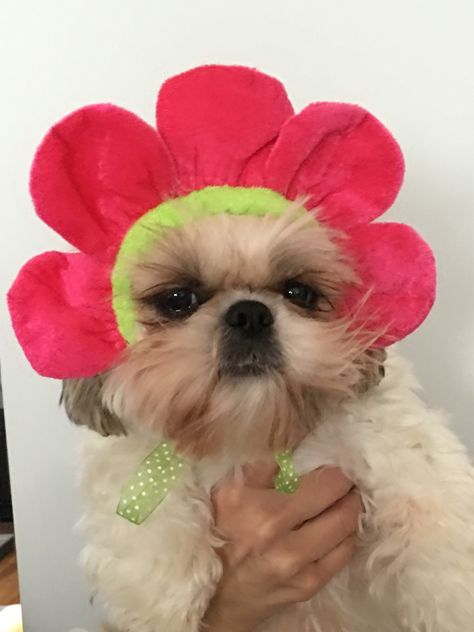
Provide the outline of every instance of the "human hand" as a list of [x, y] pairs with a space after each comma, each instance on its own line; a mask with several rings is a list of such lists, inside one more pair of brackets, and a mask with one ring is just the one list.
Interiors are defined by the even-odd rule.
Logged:
[[213, 494], [217, 529], [228, 541], [220, 551], [223, 562], [223, 574], [205, 618], [209, 632], [250, 632], [258, 625], [290, 604], [308, 600], [350, 561], [356, 549], [358, 516], [362, 510], [360, 498], [351, 481], [336, 467], [324, 467], [301, 477], [299, 488], [292, 496], [273, 490], [274, 467], [260, 464], [244, 468], [244, 479], [225, 481]]

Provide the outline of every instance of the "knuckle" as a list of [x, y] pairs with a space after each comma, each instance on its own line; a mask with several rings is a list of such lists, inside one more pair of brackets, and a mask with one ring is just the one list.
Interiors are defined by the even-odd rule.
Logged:
[[341, 469], [334, 467], [329, 469], [329, 483], [331, 487], [335, 494], [346, 493], [352, 488], [353, 484], [351, 480], [347, 477]]
[[299, 579], [297, 589], [297, 599], [301, 602], [307, 601], [313, 597], [320, 589], [324, 583], [320, 574], [317, 570], [313, 569], [311, 571], [306, 573]]
[[268, 547], [272, 541], [272, 537], [271, 528], [267, 524], [263, 523], [255, 528], [249, 535], [250, 540], [249, 543], [249, 549], [258, 554], [264, 552]]
[[312, 482], [318, 486], [323, 487], [328, 500], [334, 502], [342, 498], [350, 491], [353, 486], [353, 482], [346, 476], [342, 470], [334, 466], [324, 466], [314, 471], [312, 475]]
[[278, 533], [278, 517], [274, 515], [268, 515], [268, 513], [264, 512], [257, 519], [255, 533], [255, 542], [258, 548], [264, 547], [274, 541]]
[[237, 509], [241, 502], [239, 491], [233, 486], [226, 484], [219, 487], [214, 490], [212, 496], [215, 509], [228, 512], [233, 512]]
[[345, 508], [338, 510], [337, 515], [337, 531], [339, 535], [346, 536], [351, 534], [355, 531], [356, 527], [356, 523], [354, 520], [351, 512], [348, 512]]
[[300, 563], [296, 556], [288, 552], [284, 552], [277, 555], [273, 555], [270, 562], [272, 574], [282, 581], [289, 579], [296, 575], [300, 569]]
[[340, 529], [342, 533], [349, 535], [356, 531], [358, 526], [359, 515], [361, 511], [359, 497], [355, 494], [350, 494], [344, 501], [337, 513]]
[[350, 560], [351, 559], [355, 556], [359, 549], [359, 545], [360, 543], [358, 538], [356, 535], [352, 535], [346, 539], [345, 545], [346, 549], [347, 558]]

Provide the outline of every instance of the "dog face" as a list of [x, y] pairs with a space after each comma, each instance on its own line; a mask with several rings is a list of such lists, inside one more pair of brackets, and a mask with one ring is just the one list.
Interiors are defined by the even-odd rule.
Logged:
[[[345, 289], [358, 280], [336, 243], [338, 237], [316, 221], [312, 215], [293, 208], [280, 217], [233, 216], [225, 214], [200, 218], [163, 234], [141, 260], [131, 262], [129, 271], [139, 327], [138, 338], [114, 369], [95, 380], [97, 405], [104, 407], [113, 433], [122, 425], [128, 433], [138, 429], [157, 433], [175, 441], [182, 452], [200, 456], [219, 451], [254, 453], [293, 447], [317, 422], [322, 402], [359, 391], [373, 359], [365, 352], [367, 340], [351, 331], [349, 319], [338, 318], [338, 304]], [[73, 401], [78, 399], [78, 381], [71, 381], [65, 388], [66, 405], [72, 417], [79, 418]], [[104, 432], [103, 414], [95, 425]]]

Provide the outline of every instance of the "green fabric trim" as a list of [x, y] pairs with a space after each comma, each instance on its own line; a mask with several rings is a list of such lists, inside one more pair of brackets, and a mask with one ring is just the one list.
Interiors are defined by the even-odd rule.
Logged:
[[291, 454], [289, 451], [282, 451], [276, 457], [276, 461], [279, 467], [279, 472], [275, 479], [275, 489], [280, 492], [288, 494], [293, 494], [297, 489], [299, 485], [299, 476], [294, 466]]
[[[116, 511], [118, 515], [134, 524], [140, 524], [150, 516], [166, 497], [179, 480], [180, 475], [188, 465], [185, 459], [177, 454], [173, 442], [167, 441], [162, 443], [144, 459], [136, 471], [127, 482], [123, 488]], [[275, 490], [291, 495], [297, 490], [299, 483], [299, 476], [293, 464], [291, 453], [287, 450], [276, 454], [275, 459], [279, 467], [279, 472], [275, 478]]]
[[135, 524], [141, 524], [156, 508], [164, 499], [177, 482], [182, 471], [185, 466], [185, 460], [177, 454], [173, 444], [169, 442], [163, 442], [143, 460], [138, 469], [127, 482], [123, 489], [117, 508], [117, 514]]
[[120, 247], [112, 273], [112, 303], [120, 333], [130, 345], [136, 338], [136, 322], [134, 306], [131, 296], [131, 286], [128, 272], [130, 263], [136, 260], [137, 256], [147, 251], [150, 245], [168, 228], [178, 228], [186, 222], [202, 217], [225, 212], [235, 215], [244, 215], [263, 216], [267, 214], [281, 215], [291, 202], [272, 189], [222, 186], [210, 186], [176, 199], [165, 202], [148, 212], [135, 222], [126, 235]]

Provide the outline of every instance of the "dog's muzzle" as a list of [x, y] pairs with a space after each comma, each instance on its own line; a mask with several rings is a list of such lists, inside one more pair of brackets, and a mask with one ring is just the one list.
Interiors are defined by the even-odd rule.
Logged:
[[273, 313], [264, 303], [254, 300], [241, 300], [232, 305], [224, 315], [222, 324], [223, 330], [220, 354], [220, 374], [229, 376], [239, 377], [260, 375], [269, 371], [280, 370], [282, 362], [282, 356], [275, 335]]

